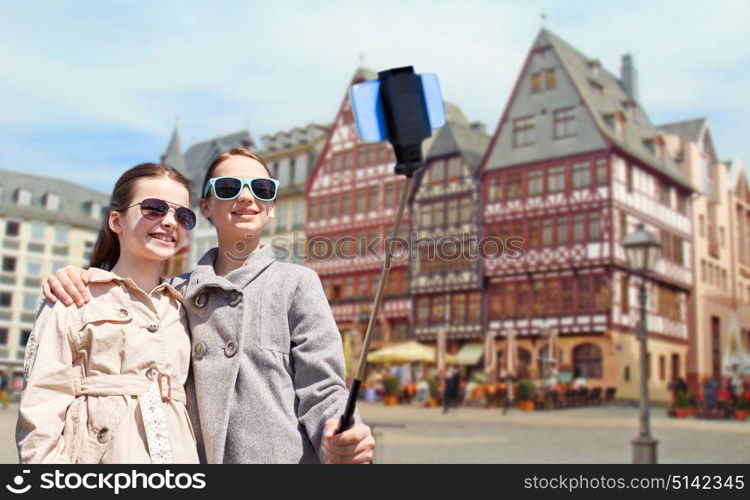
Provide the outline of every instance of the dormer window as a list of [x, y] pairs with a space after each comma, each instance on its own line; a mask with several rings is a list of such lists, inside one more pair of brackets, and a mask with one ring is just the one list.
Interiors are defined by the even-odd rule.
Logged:
[[16, 191], [15, 200], [18, 205], [25, 206], [29, 206], [31, 203], [32, 194], [30, 189], [21, 188]]
[[93, 219], [100, 220], [102, 217], [102, 205], [97, 202], [91, 201], [86, 203], [86, 208], [89, 216]]
[[598, 96], [602, 97], [603, 95], [603, 85], [600, 84], [591, 79], [589, 79], [589, 84], [591, 88]]
[[600, 75], [601, 65], [600, 61], [597, 59], [593, 59], [588, 62], [589, 71], [590, 70], [593, 75], [593, 76], [597, 77]]
[[625, 116], [621, 113], [617, 113], [609, 114], [604, 116], [605, 121], [610, 128], [619, 136], [624, 137], [625, 133]]
[[556, 78], [555, 69], [550, 69], [538, 72], [531, 75], [531, 93], [538, 93], [547, 90], [551, 90], [556, 88]]
[[46, 193], [44, 203], [46, 211], [47, 210], [55, 211], [60, 209], [60, 198], [58, 194], [52, 193]]

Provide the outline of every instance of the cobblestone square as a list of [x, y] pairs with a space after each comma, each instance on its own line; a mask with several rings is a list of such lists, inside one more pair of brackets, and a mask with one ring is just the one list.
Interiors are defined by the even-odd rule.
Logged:
[[[357, 406], [365, 422], [372, 427], [378, 441], [376, 463], [579, 463], [615, 464], [630, 463], [631, 443], [637, 432], [638, 408], [616, 406], [527, 413], [512, 409], [505, 415], [498, 409], [468, 408], [452, 409], [445, 415], [440, 408], [424, 408], [406, 405], [387, 407], [377, 403], [361, 403]], [[664, 409], [654, 409], [652, 413], [652, 432], [659, 441], [659, 463], [750, 463], [750, 422], [677, 419], [668, 418]], [[0, 463], [17, 463], [14, 433], [18, 405], [11, 405], [8, 409], [0, 410]]]

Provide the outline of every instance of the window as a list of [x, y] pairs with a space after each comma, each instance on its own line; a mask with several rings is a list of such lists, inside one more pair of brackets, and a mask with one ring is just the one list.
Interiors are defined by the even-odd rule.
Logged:
[[366, 296], [369, 292], [369, 274], [360, 274], [358, 281], [358, 285], [357, 294], [360, 296]]
[[555, 88], [556, 86], [556, 76], [555, 71], [554, 69], [550, 69], [545, 71], [545, 82], [546, 90], [551, 90]]
[[60, 206], [60, 198], [58, 194], [52, 193], [47, 193], [45, 196], [45, 210], [59, 210]]
[[23, 309], [27, 311], [36, 311], [40, 299], [37, 294], [24, 294], [23, 301]]
[[629, 280], [628, 276], [622, 276], [620, 280], [620, 291], [621, 311], [623, 315], [629, 314]]
[[2, 272], [13, 272], [16, 270], [17, 260], [15, 257], [4, 256], [2, 259]]
[[545, 218], [542, 222], [542, 245], [547, 246], [553, 244], [553, 220], [549, 218]]
[[293, 206], [293, 230], [298, 230], [304, 228], [305, 222], [305, 207], [304, 200], [295, 200]]
[[307, 179], [308, 160], [308, 156], [304, 154], [297, 157], [294, 162], [295, 164], [293, 181], [295, 185], [300, 185], [305, 183]]
[[431, 311], [430, 316], [430, 324], [443, 324], [445, 320], [445, 296], [441, 295], [437, 295], [432, 297]]
[[468, 323], [473, 324], [480, 323], [481, 319], [481, 292], [472, 292], [468, 294], [468, 309], [467, 314], [468, 318]]
[[55, 238], [54, 242], [58, 245], [64, 245], [68, 244], [68, 240], [69, 236], [68, 232], [68, 228], [63, 226], [55, 226]]
[[571, 107], [557, 110], [554, 111], [553, 116], [553, 135], [554, 139], [559, 139], [574, 136], [576, 133], [576, 115], [575, 108]]
[[633, 168], [631, 164], [627, 164], [626, 167], [626, 179], [627, 191], [632, 194], [634, 186], [633, 179]]
[[[466, 197], [460, 200], [460, 221], [463, 223], [472, 222], [474, 215], [474, 211], [475, 209], [473, 205], [471, 197]], [[442, 202], [439, 206], [441, 212], [445, 211]], [[440, 220], [442, 221], [443, 212], [440, 215]]]
[[573, 163], [573, 188], [582, 188], [590, 186], [591, 182], [591, 171], [590, 166], [588, 162]]
[[319, 216], [318, 209], [318, 198], [311, 198], [309, 201], [308, 209], [308, 213], [307, 217], [310, 222], [318, 220]]
[[541, 73], [536, 73], [531, 75], [531, 91], [532, 93], [536, 93], [541, 92], [542, 88], [542, 82]]
[[601, 222], [600, 213], [596, 212], [589, 212], [589, 240], [594, 241], [598, 241], [601, 237]]
[[669, 187], [663, 183], [657, 181], [657, 192], [658, 198], [660, 203], [668, 207], [672, 206], [671, 205], [670, 200], [670, 196]]
[[396, 183], [392, 182], [385, 185], [385, 193], [384, 208], [388, 209], [389, 208], [393, 208], [395, 204], [395, 191]]
[[535, 132], [534, 117], [531, 116], [519, 118], [514, 120], [513, 137], [513, 147], [521, 147], [535, 144]]
[[351, 208], [352, 210], [351, 202], [352, 196], [351, 192], [348, 191], [343, 194], [342, 203], [342, 211], [341, 215], [346, 216], [351, 215]]
[[280, 187], [285, 187], [289, 185], [291, 180], [290, 164], [288, 158], [283, 158], [279, 163], [277, 174], [277, 178], [280, 184]]
[[557, 244], [564, 244], [569, 241], [568, 226], [568, 217], [564, 215], [557, 218]]
[[492, 202], [501, 200], [503, 197], [503, 176], [495, 176], [489, 180], [486, 197], [488, 201]]
[[38, 241], [43, 241], [45, 237], [45, 233], [46, 223], [39, 221], [31, 221], [31, 239]]
[[375, 211], [379, 209], [379, 205], [378, 201], [379, 195], [379, 186], [374, 186], [369, 189], [369, 193], [368, 210], [371, 211]]
[[607, 277], [603, 275], [596, 275], [594, 278], [594, 309], [596, 313], [601, 313], [609, 311], [611, 304], [611, 298], [612, 294]]
[[661, 355], [659, 357], [659, 379], [663, 381], [666, 379], [666, 363], [665, 356]]
[[276, 222], [275, 227], [276, 232], [286, 232], [288, 229], [288, 217], [287, 213], [288, 209], [288, 204], [280, 204], [275, 207], [275, 213], [274, 217]]
[[364, 213], [366, 210], [366, 193], [367, 195], [366, 189], [362, 188], [357, 190], [356, 194], [357, 198], [356, 207], [356, 213]]
[[597, 185], [605, 185], [608, 183], [607, 164], [607, 160], [603, 158], [596, 161], [596, 179]]
[[20, 334], [20, 343], [19, 341], [20, 346], [24, 347], [27, 345], [29, 338], [31, 334], [31, 330], [22, 330]]
[[5, 235], [7, 236], [14, 237], [19, 236], [20, 232], [20, 223], [16, 221], [7, 221], [6, 226]]
[[424, 325], [428, 324], [429, 320], [429, 314], [430, 310], [429, 305], [429, 297], [420, 297], [417, 299], [416, 310], [416, 325]]
[[0, 307], [11, 307], [12, 303], [12, 293], [10, 292], [0, 292]]
[[28, 261], [27, 262], [26, 274], [33, 276], [37, 276], [41, 274], [41, 263], [38, 262]]
[[365, 144], [357, 144], [357, 166], [361, 168], [368, 165], [368, 160], [367, 156], [368, 150], [368, 146]]
[[677, 193], [677, 211], [683, 215], [687, 215], [688, 211], [687, 206], [687, 196], [684, 195], [680, 193]]
[[15, 200], [18, 205], [27, 206], [31, 205], [32, 192], [28, 189], [21, 188], [16, 191], [16, 200]]
[[705, 216], [700, 214], [699, 219], [699, 229], [700, 235], [701, 237], [705, 237]]
[[563, 191], [565, 188], [565, 166], [557, 166], [549, 169], [548, 173], [547, 182], [547, 191], [551, 193], [556, 192]]
[[8, 329], [6, 328], [0, 328], [0, 345], [7, 345], [8, 339]]
[[579, 276], [578, 279], [577, 296], [578, 294], [578, 311], [585, 314], [590, 312], [591, 302], [590, 277], [589, 274], [584, 276]]
[[574, 372], [585, 378], [595, 378], [597, 379], [602, 377], [602, 352], [600, 347], [592, 343], [585, 343], [577, 346], [573, 351], [573, 358]]
[[[319, 198], [318, 200], [319, 204], [318, 209], [318, 220], [324, 220], [328, 219], [329, 215], [329, 198]], [[274, 217], [279, 217], [278, 208]]]
[[462, 177], [462, 162], [460, 157], [454, 157], [456, 158], [451, 158], [448, 162], [447, 180], [448, 182], [460, 180]]
[[532, 300], [533, 316], [543, 316], [548, 313], [545, 302], [545, 281], [535, 281], [532, 288]]
[[429, 185], [439, 185], [445, 182], [445, 161], [438, 161], [433, 163], [429, 169]]
[[541, 219], [533, 219], [528, 221], [529, 237], [529, 248], [536, 248], [540, 246], [542, 241], [541, 228]]
[[573, 217], [573, 242], [582, 242], [584, 239], [584, 214], [575, 214]]
[[522, 197], [522, 175], [520, 171], [509, 174], [508, 185], [508, 199], [514, 199]]
[[531, 196], [539, 195], [543, 192], [544, 172], [542, 169], [536, 169], [530, 171], [528, 175], [528, 195]]
[[466, 294], [460, 293], [455, 294], [451, 295], [451, 309], [450, 313], [451, 317], [451, 324], [456, 325], [464, 325], [466, 322]]

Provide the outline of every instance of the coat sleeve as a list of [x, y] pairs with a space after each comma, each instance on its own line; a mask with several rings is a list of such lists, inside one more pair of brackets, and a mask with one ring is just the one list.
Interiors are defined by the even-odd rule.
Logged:
[[63, 463], [71, 461], [63, 452], [65, 445], [63, 433], [66, 412], [75, 397], [72, 357], [75, 326], [77, 317], [75, 308], [68, 309], [59, 300], [55, 307], [46, 302], [42, 306], [27, 344], [24, 371], [24, 387], [21, 399], [16, 430], [16, 438], [20, 463]]
[[[320, 446], [326, 419], [338, 418], [343, 414], [349, 392], [345, 384], [345, 367], [341, 337], [318, 276], [312, 269], [303, 268], [303, 273], [296, 288], [289, 314], [291, 352], [294, 369], [294, 388], [299, 401], [298, 410], [299, 421], [304, 425], [308, 435], [320, 459], [322, 459]], [[354, 416], [357, 422], [361, 421], [358, 414]]]

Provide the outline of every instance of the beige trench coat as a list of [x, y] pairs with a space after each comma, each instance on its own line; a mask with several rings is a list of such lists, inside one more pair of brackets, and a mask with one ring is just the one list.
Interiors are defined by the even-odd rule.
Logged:
[[191, 345], [180, 293], [167, 283], [162, 283], [148, 295], [131, 280], [100, 269], [91, 268], [92, 276], [89, 288], [93, 300], [81, 308], [45, 303], [39, 313], [26, 350], [24, 389], [19, 410], [16, 434], [20, 463], [198, 463], [194, 433], [185, 406], [184, 384], [188, 375]]

